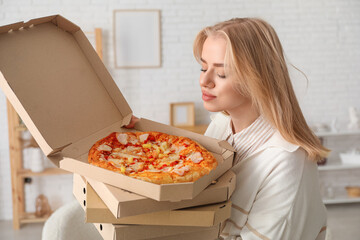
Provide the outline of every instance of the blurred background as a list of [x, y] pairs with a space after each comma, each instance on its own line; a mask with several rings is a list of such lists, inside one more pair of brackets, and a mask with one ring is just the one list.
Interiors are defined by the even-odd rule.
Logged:
[[[210, 113], [203, 109], [200, 88], [198, 82], [200, 66], [192, 56], [192, 43], [199, 30], [206, 26], [235, 17], [259, 17], [265, 19], [275, 28], [283, 45], [287, 60], [306, 74], [308, 80], [298, 71], [289, 64], [289, 69], [297, 96], [307, 121], [323, 140], [325, 145], [333, 150], [325, 164], [319, 167], [322, 192], [329, 211], [329, 217], [338, 216], [329, 220], [335, 239], [357, 239], [344, 237], [340, 231], [349, 232], [344, 234], [359, 234], [359, 216], [360, 196], [349, 196], [344, 187], [351, 186], [360, 187], [360, 163], [353, 165], [341, 164], [340, 153], [352, 152], [359, 158], [360, 129], [355, 128], [349, 129], [349, 123], [359, 121], [360, 103], [360, 1], [356, 0], [275, 0], [271, 1], [261, 0], [248, 1], [240, 0], [197, 0], [76, 0], [0, 0], [0, 26], [20, 21], [27, 21], [34, 18], [59, 14], [78, 25], [88, 36], [91, 42], [96, 45], [92, 32], [97, 28], [101, 29], [103, 62], [125, 97], [136, 116], [146, 118], [166, 124], [170, 124], [170, 103], [190, 102], [194, 104], [195, 126], [208, 124]], [[160, 27], [161, 67], [117, 68], [115, 62], [114, 10], [135, 10], [151, 9], [160, 10]], [[34, 212], [36, 199], [41, 193], [46, 196], [53, 210], [72, 200], [72, 174], [50, 174], [45, 176], [30, 176], [24, 186], [24, 204], [27, 212]], [[5, 95], [0, 91], [0, 220], [13, 220], [8, 127], [9, 126]], [[25, 153], [23, 158], [25, 170], [31, 165], [26, 158], [37, 153]], [[21, 134], [25, 138], [31, 138], [24, 130]], [[52, 166], [48, 163], [44, 163], [46, 168]]]

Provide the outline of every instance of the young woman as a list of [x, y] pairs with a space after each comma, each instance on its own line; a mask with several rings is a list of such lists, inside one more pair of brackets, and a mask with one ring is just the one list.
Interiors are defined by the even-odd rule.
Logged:
[[[325, 239], [326, 229], [326, 210], [321, 198], [318, 183], [317, 161], [325, 157], [330, 151], [323, 147], [307, 125], [296, 98], [290, 79], [281, 44], [275, 31], [268, 23], [260, 19], [250, 18], [237, 18], [204, 28], [197, 36], [194, 43], [194, 56], [201, 65], [200, 83], [204, 107], [211, 112], [219, 112], [214, 115], [205, 135], [220, 139], [226, 139], [235, 148], [236, 153], [232, 170], [238, 175], [236, 189], [232, 196], [232, 213], [222, 232], [224, 239], [236, 239], [251, 240], [255, 239], [314, 240]], [[133, 127], [137, 119], [134, 117], [128, 127]]]
[[214, 115], [205, 135], [220, 139], [225, 139], [232, 144], [236, 151], [233, 170], [237, 175], [237, 186], [232, 198], [232, 213], [223, 230], [222, 236], [229, 239], [287, 239], [302, 239], [311, 240], [325, 239], [326, 227], [326, 211], [321, 199], [318, 183], [317, 161], [326, 156], [330, 150], [323, 147], [307, 125], [296, 98], [290, 79], [281, 44], [274, 29], [264, 20], [252, 18], [237, 18], [204, 28], [197, 36], [194, 43], [194, 54], [201, 66], [200, 84], [204, 106], [208, 111], [219, 112]]

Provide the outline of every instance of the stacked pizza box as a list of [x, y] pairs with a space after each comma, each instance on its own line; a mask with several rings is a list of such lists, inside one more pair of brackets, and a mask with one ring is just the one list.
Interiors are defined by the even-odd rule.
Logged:
[[235, 150], [225, 141], [221, 141], [145, 119], [141, 119], [132, 131], [157, 131], [169, 134], [187, 137], [199, 143], [213, 154], [219, 165], [207, 175], [194, 182], [171, 184], [156, 184], [139, 180], [105, 169], [90, 165], [87, 160], [88, 151], [95, 142], [113, 132], [130, 131], [122, 127], [130, 122], [132, 114], [131, 109], [109, 73], [80, 28], [62, 16], [54, 15], [0, 27], [0, 86], [9, 100], [16, 110], [46, 156], [59, 167], [74, 173], [74, 194], [86, 213], [86, 221], [94, 224], [105, 239], [216, 239], [219, 234], [222, 222], [229, 218], [231, 204], [229, 200], [235, 184], [235, 175], [230, 170]]

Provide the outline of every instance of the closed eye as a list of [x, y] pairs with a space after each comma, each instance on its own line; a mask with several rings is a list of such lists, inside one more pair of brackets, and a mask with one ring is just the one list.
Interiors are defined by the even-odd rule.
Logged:
[[200, 71], [205, 72], [208, 70], [206, 69], [201, 68]]

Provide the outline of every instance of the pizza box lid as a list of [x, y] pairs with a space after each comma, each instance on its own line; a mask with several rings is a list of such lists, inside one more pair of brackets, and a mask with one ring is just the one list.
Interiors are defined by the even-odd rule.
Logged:
[[99, 223], [94, 223], [96, 228], [104, 240], [171, 240], [182, 240], [186, 239], [193, 240], [215, 240], [219, 238], [222, 227], [222, 224], [217, 225], [210, 227], [176, 226], [163, 226], [141, 225], [123, 225], [119, 224]]
[[[159, 211], [170, 210], [196, 206], [211, 204], [222, 202], [229, 200], [235, 188], [236, 176], [231, 170], [229, 170], [194, 198], [194, 199], [175, 202], [165, 201], [160, 202], [149, 198], [114, 187], [110, 185], [87, 178], [87, 181], [102, 200], [115, 218], [120, 218]], [[80, 175], [74, 174], [74, 195], [77, 190], [81, 195], [83, 199], [86, 195], [84, 192], [84, 183], [81, 185]]]
[[[85, 209], [86, 222], [91, 223], [101, 223], [124, 224], [156, 225], [167, 226], [199, 226], [208, 227], [220, 224], [231, 216], [231, 201], [229, 200], [225, 202], [187, 208], [183, 208], [178, 210], [169, 210], [147, 213], [134, 216], [125, 217], [119, 219], [114, 216], [91, 186], [87, 182], [86, 186]], [[82, 200], [79, 204], [83, 204]]]
[[112, 124], [125, 125], [130, 121], [132, 113], [131, 109], [99, 57], [81, 29], [76, 25], [59, 15], [30, 20], [26, 23], [22, 22], [0, 27], [0, 70], [1, 86], [7, 97], [18, 113], [46, 156], [50, 155], [77, 141], [101, 130]]
[[158, 200], [179, 200], [192, 198], [232, 166], [232, 160], [223, 161], [233, 155], [234, 149], [225, 141], [221, 141], [158, 123], [143, 119], [135, 126], [135, 130], [144, 131], [160, 131], [170, 134], [186, 136], [197, 141], [214, 154], [219, 164], [217, 168], [204, 177], [193, 183], [157, 185], [128, 177], [111, 171], [90, 165], [87, 160], [87, 152], [95, 142], [114, 131], [126, 131], [121, 127], [129, 123], [132, 113], [131, 109], [111, 76], [80, 28], [66, 19], [59, 15], [55, 15], [0, 27], [0, 86], [46, 156], [57, 165], [66, 170], [73, 172]]

